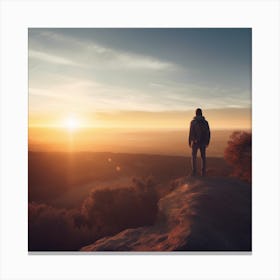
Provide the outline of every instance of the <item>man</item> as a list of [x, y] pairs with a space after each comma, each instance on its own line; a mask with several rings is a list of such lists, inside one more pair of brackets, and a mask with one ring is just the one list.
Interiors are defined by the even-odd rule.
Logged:
[[191, 122], [190, 126], [189, 137], [189, 145], [192, 149], [192, 176], [196, 176], [197, 174], [197, 152], [199, 148], [201, 156], [202, 162], [202, 166], [201, 175], [204, 176], [206, 175], [206, 148], [209, 144], [210, 140], [210, 130], [209, 125], [207, 121], [202, 114], [202, 110], [200, 108], [196, 109], [196, 115]]

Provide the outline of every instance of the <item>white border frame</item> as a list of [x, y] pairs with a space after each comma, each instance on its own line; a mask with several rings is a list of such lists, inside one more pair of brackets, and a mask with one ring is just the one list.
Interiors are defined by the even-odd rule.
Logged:
[[[164, 279], [280, 279], [279, 262], [279, 125], [279, 2], [275, 0], [213, 1], [114, 1], [14, 1], [0, 1], [1, 5], [1, 134], [1, 176], [0, 211], [1, 225], [0, 246], [1, 250], [0, 261], [0, 279], [6, 279]], [[28, 255], [27, 245], [27, 81], [27, 27], [253, 27], [253, 188], [253, 251], [252, 255], [115, 255]]]

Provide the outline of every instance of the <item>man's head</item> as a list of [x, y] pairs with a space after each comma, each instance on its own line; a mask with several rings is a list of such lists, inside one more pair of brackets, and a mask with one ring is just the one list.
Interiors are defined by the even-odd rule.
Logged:
[[202, 116], [202, 110], [199, 108], [197, 108], [196, 111], [196, 116]]

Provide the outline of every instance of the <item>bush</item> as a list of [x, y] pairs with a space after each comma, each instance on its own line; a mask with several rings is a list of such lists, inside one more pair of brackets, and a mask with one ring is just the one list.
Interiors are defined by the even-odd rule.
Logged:
[[46, 204], [29, 203], [28, 208], [28, 247], [29, 251], [48, 251], [79, 250], [81, 247], [91, 243], [94, 232], [86, 227], [80, 228], [77, 227], [74, 222], [74, 217], [77, 211], [73, 210], [62, 209], [56, 208]]
[[233, 170], [232, 175], [237, 177], [247, 182], [251, 182], [252, 170], [251, 166], [252, 156], [252, 134], [246, 132], [239, 131], [232, 133], [228, 142], [228, 146], [225, 150], [224, 155], [225, 160], [232, 166]]
[[149, 179], [143, 180], [133, 179], [133, 185], [123, 188], [94, 190], [84, 201], [80, 209], [61, 209], [45, 204], [33, 203], [29, 203], [28, 210], [28, 245], [29, 251], [49, 251], [72, 250], [78, 250], [84, 246], [94, 242], [98, 239], [106, 236], [115, 234], [125, 229], [154, 224], [158, 210], [157, 206], [158, 198], [153, 181]]
[[81, 209], [81, 215], [79, 218], [79, 225], [87, 225], [89, 228], [94, 227], [99, 235], [101, 236], [114, 234], [126, 228], [133, 228], [146, 225], [150, 225], [154, 223], [157, 215], [157, 206], [158, 198], [153, 183], [149, 180], [145, 182], [133, 179], [134, 186], [116, 189], [105, 189], [93, 191], [89, 197], [84, 202]]

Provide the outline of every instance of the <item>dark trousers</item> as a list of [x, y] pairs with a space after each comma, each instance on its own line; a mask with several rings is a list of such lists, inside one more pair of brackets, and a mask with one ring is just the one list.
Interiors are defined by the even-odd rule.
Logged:
[[197, 151], [200, 150], [201, 160], [202, 160], [201, 171], [202, 176], [204, 176], [206, 172], [206, 145], [199, 144], [195, 143], [193, 143], [192, 146], [192, 175], [196, 175], [197, 173]]

